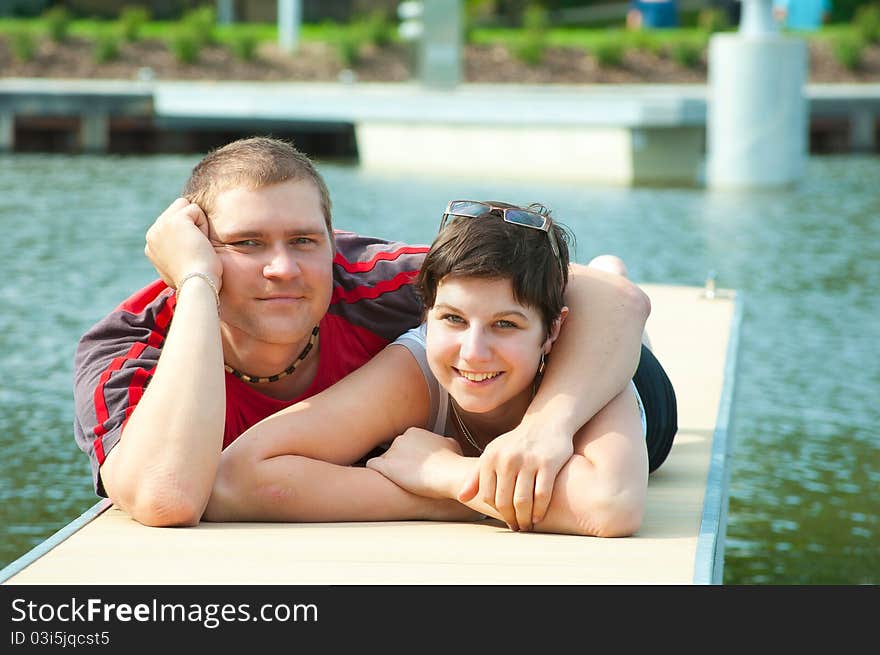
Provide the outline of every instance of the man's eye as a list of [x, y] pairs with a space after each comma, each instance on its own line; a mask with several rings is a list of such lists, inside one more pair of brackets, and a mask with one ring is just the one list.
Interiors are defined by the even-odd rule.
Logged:
[[511, 321], [507, 320], [500, 320], [496, 322], [497, 327], [508, 328], [518, 328], [517, 324]]
[[298, 237], [292, 240], [293, 245], [310, 245], [316, 242], [315, 240], [309, 237]]
[[259, 245], [259, 241], [252, 239], [242, 240], [233, 242], [229, 244], [236, 247], [254, 247]]

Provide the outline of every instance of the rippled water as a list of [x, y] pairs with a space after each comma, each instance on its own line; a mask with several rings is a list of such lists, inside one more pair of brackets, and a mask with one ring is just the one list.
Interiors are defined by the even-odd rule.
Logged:
[[[710, 269], [717, 272], [719, 285], [737, 289], [745, 298], [737, 398], [734, 408], [735, 434], [724, 580], [728, 583], [880, 583], [880, 414], [878, 410], [880, 318], [880, 157], [811, 158], [804, 182], [793, 190], [756, 193], [721, 193], [695, 189], [636, 189], [514, 184], [506, 181], [381, 176], [330, 162], [319, 165], [333, 193], [335, 223], [339, 227], [416, 242], [430, 242], [446, 200], [457, 196], [545, 202], [577, 235], [580, 262], [604, 251], [624, 256], [636, 281], [701, 285]], [[77, 450], [72, 437], [72, 358], [77, 336], [132, 290], [152, 279], [152, 270], [142, 255], [143, 235], [151, 220], [175, 197], [197, 156], [83, 157], [20, 154], [0, 158], [0, 429], [4, 465], [0, 478], [0, 567], [12, 561], [94, 504], [87, 458]]]

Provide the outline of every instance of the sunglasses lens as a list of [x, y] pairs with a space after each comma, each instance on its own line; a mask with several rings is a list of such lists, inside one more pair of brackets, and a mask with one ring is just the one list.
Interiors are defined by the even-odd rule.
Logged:
[[489, 206], [481, 202], [467, 201], [456, 201], [451, 203], [446, 213], [475, 218], [491, 210]]
[[545, 218], [535, 213], [522, 210], [508, 209], [506, 212], [505, 217], [507, 221], [520, 225], [540, 229], [544, 228]]

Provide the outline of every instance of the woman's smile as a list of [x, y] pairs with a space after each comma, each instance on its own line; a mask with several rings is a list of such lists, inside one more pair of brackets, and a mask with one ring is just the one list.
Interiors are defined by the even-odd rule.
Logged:
[[503, 371], [487, 372], [483, 372], [469, 371], [452, 367], [461, 377], [470, 382], [476, 384], [480, 384], [492, 381], [503, 374]]

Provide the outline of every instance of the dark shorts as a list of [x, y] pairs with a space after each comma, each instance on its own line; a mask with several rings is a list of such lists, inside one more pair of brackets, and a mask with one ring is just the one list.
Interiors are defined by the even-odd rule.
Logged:
[[647, 427], [646, 441], [649, 459], [649, 472], [656, 470], [664, 461], [668, 455], [678, 428], [677, 421], [677, 405], [674, 389], [664, 369], [654, 355], [646, 346], [642, 345], [640, 361], [633, 379], [644, 407]]

